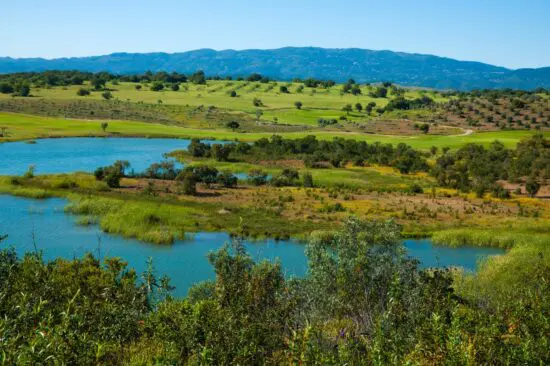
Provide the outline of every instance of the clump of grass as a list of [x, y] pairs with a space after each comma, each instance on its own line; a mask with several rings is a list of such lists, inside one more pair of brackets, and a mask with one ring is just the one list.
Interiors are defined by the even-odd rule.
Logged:
[[479, 230], [468, 228], [462, 228], [458, 229], [452, 229], [436, 232], [432, 236], [432, 240], [435, 244], [453, 247], [469, 246], [490, 247], [510, 248], [514, 246], [518, 240], [516, 235], [508, 232], [498, 233], [488, 230]]
[[507, 298], [518, 298], [525, 289], [536, 288], [539, 284], [540, 279], [550, 272], [550, 234], [534, 235], [520, 234], [513, 247], [504, 255], [490, 257], [480, 263], [475, 274], [462, 273], [456, 275], [455, 288], [460, 295], [470, 299], [477, 299], [483, 303], [490, 302], [498, 304]]
[[92, 197], [87, 198], [77, 197], [71, 197], [71, 202], [65, 208], [66, 212], [78, 215], [85, 215], [79, 221], [86, 223], [98, 222], [103, 231], [158, 244], [169, 244], [173, 242], [175, 238], [179, 238], [183, 237], [183, 229], [170, 220], [169, 210], [158, 205], [147, 202], [132, 202], [119, 199]]
[[517, 246], [524, 245], [529, 245], [533, 240], [546, 237], [550, 241], [550, 233], [548, 227], [545, 230], [543, 225], [535, 225], [522, 228], [515, 228], [489, 229], [458, 228], [435, 232], [432, 236], [432, 240], [435, 244], [453, 247], [468, 246], [491, 247], [497, 247], [507, 249]]
[[16, 196], [29, 198], [40, 199], [44, 199], [52, 197], [51, 193], [44, 189], [39, 188], [27, 187], [22, 187], [10, 185], [0, 185], [0, 194], [8, 194]]
[[95, 217], [86, 215], [87, 216], [78, 217], [76, 221], [77, 224], [83, 226], [88, 226], [97, 224], [97, 220]]

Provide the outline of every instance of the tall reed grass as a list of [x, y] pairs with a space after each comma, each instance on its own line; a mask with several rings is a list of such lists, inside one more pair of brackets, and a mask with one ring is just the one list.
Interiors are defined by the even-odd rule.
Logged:
[[149, 202], [137, 202], [118, 199], [99, 197], [70, 197], [71, 202], [65, 208], [66, 212], [78, 215], [83, 215], [86, 219], [81, 222], [87, 224], [95, 218], [96, 218], [102, 230], [109, 233], [119, 234], [124, 236], [158, 244], [169, 244], [173, 242], [175, 238], [184, 238], [184, 232], [181, 226], [176, 224], [170, 214], [170, 208]]

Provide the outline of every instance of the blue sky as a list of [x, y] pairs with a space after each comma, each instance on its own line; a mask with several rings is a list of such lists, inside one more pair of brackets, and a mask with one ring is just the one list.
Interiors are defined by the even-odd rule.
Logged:
[[202, 48], [226, 49], [275, 48], [286, 46], [315, 46], [336, 48], [353, 47], [432, 54], [464, 60], [474, 60], [513, 68], [550, 66], [550, 0], [466, 0], [456, 1], [410, 0], [377, 1], [363, 0], [273, 0], [269, 1], [255, 0], [196, 0], [192, 1], [182, 0], [23, 0], [6, 2], [1, 6], [0, 37], [0, 56], [52, 58], [56, 57], [97, 55], [115, 52], [176, 52]]

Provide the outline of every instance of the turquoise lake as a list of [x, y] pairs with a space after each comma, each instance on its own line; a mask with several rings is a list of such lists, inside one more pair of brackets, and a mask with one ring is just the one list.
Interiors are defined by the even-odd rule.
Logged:
[[[24, 142], [0, 143], [0, 175], [22, 175], [30, 165], [35, 165], [35, 174], [69, 173], [78, 171], [87, 172], [93, 172], [97, 167], [109, 165], [118, 160], [128, 160], [135, 172], [142, 172], [151, 164], [163, 160], [163, 154], [176, 150], [186, 149], [190, 143], [189, 139], [133, 138], [61, 138], [57, 139], [40, 139], [32, 144]], [[226, 143], [219, 141], [214, 141], [218, 143]]]
[[[226, 233], [197, 233], [189, 240], [175, 242], [173, 245], [155, 245], [104, 233], [96, 226], [83, 227], [75, 224], [76, 217], [64, 213], [63, 208], [67, 204], [67, 200], [55, 198], [39, 200], [0, 195], [0, 234], [8, 234], [8, 239], [4, 242], [4, 246], [13, 246], [20, 255], [37, 249], [42, 251], [46, 260], [58, 257], [71, 258], [81, 257], [85, 252], [91, 252], [100, 257], [111, 256], [120, 256], [139, 272], [144, 271], [148, 257], [152, 258], [158, 275], [169, 275], [172, 285], [176, 287], [174, 296], [185, 296], [190, 286], [197, 282], [213, 278], [214, 273], [206, 257], [209, 252], [217, 249], [230, 240]], [[460, 266], [468, 270], [475, 270], [477, 261], [490, 255], [503, 254], [501, 249], [472, 247], [452, 248], [435, 246], [428, 240], [405, 240], [404, 244], [410, 256], [417, 258], [424, 267]], [[303, 276], [308, 269], [303, 244], [292, 240], [286, 241], [264, 240], [257, 242], [246, 242], [246, 246], [250, 254], [256, 259], [281, 260], [286, 276]]]

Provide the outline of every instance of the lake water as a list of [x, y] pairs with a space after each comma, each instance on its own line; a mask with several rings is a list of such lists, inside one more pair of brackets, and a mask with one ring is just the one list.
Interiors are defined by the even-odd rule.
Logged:
[[[75, 217], [64, 213], [63, 209], [68, 201], [56, 198], [39, 200], [0, 195], [0, 234], [9, 234], [5, 245], [14, 246], [19, 254], [37, 249], [42, 250], [45, 258], [50, 259], [58, 257], [71, 258], [79, 257], [89, 251], [101, 256], [120, 256], [139, 272], [145, 271], [147, 258], [152, 257], [158, 275], [166, 274], [171, 278], [171, 282], [176, 288], [174, 295], [185, 296], [189, 287], [197, 282], [213, 278], [214, 273], [206, 257], [208, 253], [221, 247], [230, 237], [224, 233], [198, 233], [190, 240], [176, 242], [172, 245], [155, 245], [104, 233], [96, 226], [83, 227], [75, 224]], [[469, 270], [475, 270], [477, 261], [489, 255], [502, 254], [503, 250], [491, 248], [450, 248], [433, 246], [429, 240], [406, 240], [404, 244], [410, 256], [418, 258], [424, 267], [461, 266]], [[291, 240], [287, 241], [264, 240], [259, 242], [247, 242], [246, 247], [255, 259], [281, 260], [286, 276], [300, 276], [306, 274], [307, 264], [303, 244]]]
[[[128, 160], [135, 172], [141, 172], [151, 164], [163, 160], [163, 154], [176, 150], [186, 149], [190, 143], [189, 139], [133, 138], [64, 138], [60, 139], [38, 139], [34, 145], [24, 142], [0, 143], [0, 175], [22, 175], [30, 165], [35, 165], [35, 174], [70, 173], [78, 171], [87, 172], [93, 172], [97, 167], [110, 165], [117, 160]], [[216, 143], [226, 143], [217, 140]]]

